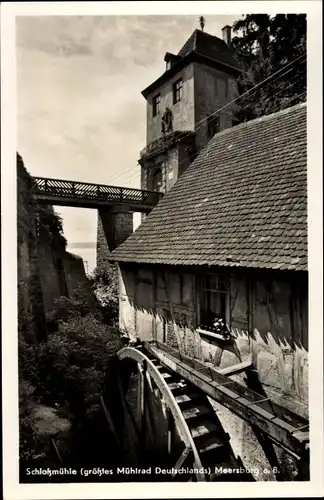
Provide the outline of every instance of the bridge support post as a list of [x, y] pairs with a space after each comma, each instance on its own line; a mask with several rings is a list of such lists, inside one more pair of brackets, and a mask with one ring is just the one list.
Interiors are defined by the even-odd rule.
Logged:
[[98, 209], [98, 216], [97, 239], [97, 265], [108, 258], [111, 252], [131, 235], [133, 231], [133, 215], [129, 210], [129, 206], [122, 204], [124, 205], [117, 205], [109, 209]]

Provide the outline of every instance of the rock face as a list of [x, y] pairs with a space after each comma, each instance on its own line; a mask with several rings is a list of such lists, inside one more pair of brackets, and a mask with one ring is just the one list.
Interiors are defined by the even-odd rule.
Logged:
[[[25, 337], [30, 341], [44, 340], [47, 335], [45, 316], [53, 308], [55, 300], [62, 295], [69, 296], [75, 288], [82, 287], [86, 282], [86, 277], [82, 259], [66, 251], [66, 242], [59, 229], [55, 228], [55, 214], [52, 207], [42, 208], [43, 212], [48, 209], [49, 222], [39, 217], [40, 208], [32, 197], [32, 179], [25, 168], [21, 157], [17, 153], [17, 226], [18, 248], [18, 300], [19, 322], [23, 327]], [[54, 221], [53, 227], [49, 226]]]

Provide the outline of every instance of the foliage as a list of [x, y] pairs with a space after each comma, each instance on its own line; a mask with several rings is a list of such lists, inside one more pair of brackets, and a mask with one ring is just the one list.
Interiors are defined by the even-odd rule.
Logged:
[[72, 316], [68, 322], [61, 321], [57, 332], [49, 336], [47, 341], [27, 348], [22, 361], [24, 365], [23, 375], [35, 386], [35, 395], [43, 403], [51, 406], [66, 405], [75, 417], [84, 417], [87, 412], [91, 412], [98, 403], [99, 397], [102, 392], [105, 376], [111, 357], [123, 346], [118, 332], [109, 328], [91, 314], [82, 317], [78, 315]]
[[233, 30], [236, 35], [232, 41], [232, 46], [243, 67], [242, 75], [236, 81], [237, 92], [238, 96], [242, 96], [237, 102], [236, 121], [246, 121], [284, 108], [302, 102], [306, 99], [306, 56], [301, 58], [275, 77], [247, 95], [243, 94], [300, 56], [306, 53], [306, 14], [278, 14], [274, 16], [263, 14], [254, 14], [244, 16], [234, 24]]
[[[94, 277], [75, 290], [68, 297], [62, 296], [56, 299], [53, 310], [47, 313], [47, 327], [49, 334], [47, 342], [35, 343], [35, 321], [33, 321], [33, 310], [29, 307], [24, 308], [24, 297], [22, 287], [18, 286], [19, 310], [18, 346], [19, 350], [19, 403], [20, 459], [24, 463], [40, 455], [39, 451], [44, 452], [44, 444], [37, 433], [34, 411], [36, 405], [41, 404], [56, 408], [58, 413], [72, 421], [71, 444], [67, 447], [75, 449], [74, 437], [78, 443], [84, 442], [85, 434], [96, 437], [97, 450], [107, 427], [100, 405], [100, 401], [111, 360], [123, 345], [118, 328], [106, 325], [107, 321], [113, 324], [118, 316], [118, 268], [106, 266], [105, 270], [98, 268]], [[27, 206], [26, 216], [35, 216], [38, 243], [50, 245], [54, 251], [65, 249], [66, 241], [63, 235], [62, 220], [52, 207], [38, 204], [30, 195], [31, 179], [23, 164], [22, 158], [17, 153], [17, 162], [20, 166], [21, 174], [29, 181], [28, 188], [19, 190], [23, 200], [20, 205]], [[30, 231], [29, 237], [35, 242], [35, 235]], [[99, 455], [94, 446], [92, 457]], [[85, 456], [88, 450], [86, 446]], [[28, 220], [26, 226], [28, 230]]]
[[93, 279], [93, 290], [96, 297], [103, 308], [105, 315], [105, 321], [112, 324], [116, 324], [118, 320], [119, 302], [118, 275], [118, 267], [116, 263], [103, 262], [98, 265], [94, 272]]
[[31, 196], [31, 192], [33, 185], [33, 181], [24, 164], [23, 158], [17, 151], [16, 156], [18, 175], [18, 179], [21, 178], [25, 179], [23, 183], [21, 183], [21, 189], [28, 191], [27, 197], [29, 202], [25, 198], [25, 203], [32, 208], [32, 212], [35, 218], [37, 232], [37, 236], [41, 242], [50, 244], [65, 249], [67, 244], [67, 242], [63, 234], [63, 223], [62, 219], [55, 211], [52, 205], [43, 205]]
[[39, 239], [42, 243], [48, 243], [55, 247], [66, 249], [67, 242], [63, 234], [63, 220], [55, 211], [52, 205], [43, 205], [38, 203], [34, 200], [34, 209], [36, 220], [37, 235]]
[[35, 456], [37, 448], [37, 435], [35, 429], [35, 424], [32, 411], [33, 411], [33, 406], [31, 402], [31, 397], [34, 391], [33, 386], [27, 381], [21, 378], [20, 377], [19, 384], [19, 431], [20, 435], [19, 444], [19, 455], [21, 460], [28, 461]]
[[[114, 445], [109, 442], [112, 438], [107, 435], [107, 425], [104, 421], [99, 399], [103, 392], [111, 364], [118, 350], [124, 345], [118, 330], [104, 324], [99, 315], [89, 312], [87, 301], [80, 300], [82, 296], [78, 295], [78, 301], [62, 297], [57, 300], [57, 331], [50, 335], [47, 341], [37, 344], [30, 344], [24, 338], [22, 330], [19, 336], [19, 370], [20, 384], [19, 388], [20, 402], [19, 408], [20, 442], [20, 459], [24, 471], [27, 463], [48, 446], [45, 442], [41, 442], [36, 430], [33, 409], [37, 403], [56, 408], [57, 414], [70, 420], [73, 424], [70, 434], [63, 440], [67, 440], [62, 451], [67, 459], [74, 461], [81, 456], [83, 465], [87, 459], [90, 463], [98, 458], [98, 448], [103, 439], [107, 440], [109, 448]], [[94, 437], [96, 441], [97, 451], [85, 440], [88, 434]]]
[[56, 331], [58, 327], [58, 322], [61, 320], [67, 322], [70, 318], [78, 316], [83, 317], [88, 314], [92, 313], [97, 320], [102, 319], [101, 309], [92, 291], [93, 281], [88, 278], [83, 284], [73, 290], [69, 297], [61, 296], [55, 299], [53, 309], [46, 314], [47, 325], [48, 331]]

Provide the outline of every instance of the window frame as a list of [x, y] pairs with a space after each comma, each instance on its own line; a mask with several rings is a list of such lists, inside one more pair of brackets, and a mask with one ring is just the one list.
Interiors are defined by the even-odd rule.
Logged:
[[182, 77], [179, 77], [173, 84], [173, 104], [176, 104], [182, 100], [183, 96], [183, 81]]
[[[203, 304], [204, 304], [204, 294], [207, 292], [225, 295], [225, 316], [223, 320], [230, 330], [231, 326], [230, 321], [230, 277], [228, 273], [216, 271], [214, 272], [206, 272], [199, 274], [196, 278], [196, 283], [198, 279], [197, 294], [196, 328], [198, 328], [201, 324]], [[225, 280], [225, 290], [221, 290], [218, 288], [205, 288], [205, 276], [215, 276], [220, 277]]]
[[[159, 164], [154, 167], [151, 178], [151, 183], [152, 191], [161, 192], [160, 190], [158, 191], [154, 188], [157, 188], [158, 185], [158, 183], [160, 188], [163, 187], [163, 175], [162, 164], [159, 165]], [[158, 177], [159, 175], [160, 177], [160, 183], [156, 182]]]
[[209, 116], [207, 120], [207, 133], [209, 138], [212, 138], [215, 134], [220, 132], [220, 116], [214, 116]]
[[159, 93], [152, 98], [152, 111], [153, 117], [154, 117], [160, 114], [161, 108], [161, 94]]

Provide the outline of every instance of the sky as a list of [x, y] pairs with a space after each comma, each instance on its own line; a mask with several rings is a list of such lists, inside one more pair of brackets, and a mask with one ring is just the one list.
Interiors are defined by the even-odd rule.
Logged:
[[[24, 160], [26, 168], [32, 175], [140, 188], [140, 168], [137, 164], [140, 151], [145, 145], [146, 133], [146, 102], [140, 92], [164, 72], [165, 68], [164, 56], [165, 52], [177, 53], [194, 30], [199, 27], [198, 16], [28, 16], [16, 18], [17, 69], [17, 108], [18, 150]], [[56, 211], [63, 217], [64, 234], [68, 241], [68, 250], [84, 258], [86, 270], [91, 272], [95, 266], [95, 251], [97, 210], [57, 207]], [[205, 15], [205, 31], [221, 38], [221, 28], [227, 24], [231, 25], [239, 16]], [[135, 218], [135, 227], [140, 219]]]

